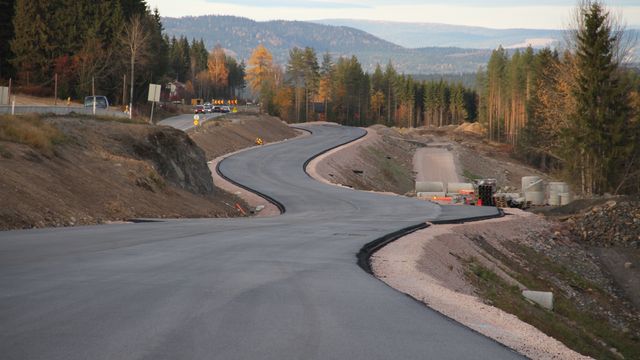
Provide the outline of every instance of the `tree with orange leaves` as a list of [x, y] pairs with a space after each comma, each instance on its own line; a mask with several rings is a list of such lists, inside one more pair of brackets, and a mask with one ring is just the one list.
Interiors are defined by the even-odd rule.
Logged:
[[248, 67], [246, 73], [246, 78], [251, 89], [260, 95], [261, 102], [264, 108], [271, 99], [269, 98], [273, 93], [273, 88], [275, 85], [275, 81], [273, 71], [273, 55], [260, 43], [254, 50], [248, 61]]
[[216, 92], [215, 96], [220, 95], [221, 89], [225, 88], [228, 84], [229, 76], [229, 72], [226, 65], [226, 56], [221, 46], [217, 45], [208, 58], [208, 73], [211, 81]]

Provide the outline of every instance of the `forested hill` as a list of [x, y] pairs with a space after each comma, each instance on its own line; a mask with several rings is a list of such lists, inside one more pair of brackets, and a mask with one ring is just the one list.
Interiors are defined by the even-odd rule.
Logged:
[[474, 72], [488, 61], [491, 51], [453, 48], [436, 48], [408, 49], [376, 37], [363, 31], [343, 26], [332, 26], [300, 21], [278, 21], [258, 22], [242, 17], [210, 15], [206, 16], [177, 18], [163, 17], [162, 22], [166, 33], [170, 36], [185, 36], [190, 39], [203, 39], [207, 48], [211, 49], [218, 44], [236, 54], [239, 59], [247, 59], [255, 47], [262, 42], [273, 54], [276, 62], [284, 65], [288, 59], [289, 50], [295, 47], [312, 47], [320, 54], [329, 51], [334, 57], [356, 55], [366, 71], [372, 71], [377, 63], [386, 64], [390, 59], [395, 64], [398, 71], [413, 74], [448, 73], [457, 73]]

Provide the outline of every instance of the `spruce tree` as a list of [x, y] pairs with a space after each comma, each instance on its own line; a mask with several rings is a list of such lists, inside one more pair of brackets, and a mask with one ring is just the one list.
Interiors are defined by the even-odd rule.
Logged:
[[621, 34], [617, 32], [611, 15], [599, 1], [584, 1], [579, 10], [579, 21], [575, 36], [575, 59], [577, 70], [576, 86], [572, 90], [577, 106], [576, 112], [571, 117], [572, 125], [564, 135], [567, 156], [573, 175], [579, 178], [584, 192], [588, 194], [596, 194], [611, 191], [615, 185], [618, 168], [628, 154], [630, 147], [629, 138], [625, 133], [629, 118], [628, 97], [628, 89], [621, 77], [617, 55]]

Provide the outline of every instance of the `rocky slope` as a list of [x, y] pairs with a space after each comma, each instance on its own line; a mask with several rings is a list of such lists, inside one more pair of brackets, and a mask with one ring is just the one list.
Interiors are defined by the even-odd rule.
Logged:
[[[41, 120], [58, 130], [63, 136], [48, 148], [39, 148], [25, 141], [0, 141], [2, 152], [0, 159], [0, 196], [2, 203], [0, 210], [0, 229], [5, 229], [92, 224], [136, 218], [163, 218], [236, 216], [237, 212], [233, 205], [241, 200], [214, 187], [205, 154], [185, 133], [174, 129], [143, 124], [131, 124], [77, 117], [56, 117]], [[5, 130], [16, 124], [9, 122]], [[21, 121], [17, 118], [9, 121]]]

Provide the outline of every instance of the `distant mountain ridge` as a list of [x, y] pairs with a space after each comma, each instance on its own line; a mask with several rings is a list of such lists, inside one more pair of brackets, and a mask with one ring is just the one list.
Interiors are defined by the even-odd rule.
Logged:
[[501, 45], [506, 48], [518, 48], [525, 47], [530, 44], [534, 47], [554, 46], [563, 41], [565, 34], [564, 30], [540, 29], [496, 29], [480, 27], [431, 23], [410, 23], [366, 20], [344, 19], [326, 19], [313, 21], [315, 23], [336, 26], [347, 26], [361, 30], [383, 39], [408, 48], [434, 47], [447, 46], [467, 48], [494, 49]]
[[247, 59], [258, 44], [262, 43], [272, 52], [276, 61], [281, 64], [286, 64], [289, 52], [293, 47], [313, 47], [320, 56], [325, 52], [329, 52], [335, 57], [356, 55], [366, 71], [372, 71], [377, 63], [384, 65], [391, 59], [398, 71], [411, 74], [430, 74], [467, 73], [474, 72], [488, 61], [491, 51], [486, 49], [464, 49], [452, 47], [433, 47], [409, 49], [352, 27], [327, 25], [309, 22], [293, 21], [275, 21], [259, 22], [244, 18], [232, 16], [206, 15], [206, 16], [175, 18], [163, 17], [162, 22], [166, 33], [170, 36], [185, 36], [189, 39], [204, 39], [207, 48], [211, 49], [218, 44], [236, 54], [239, 59]]

